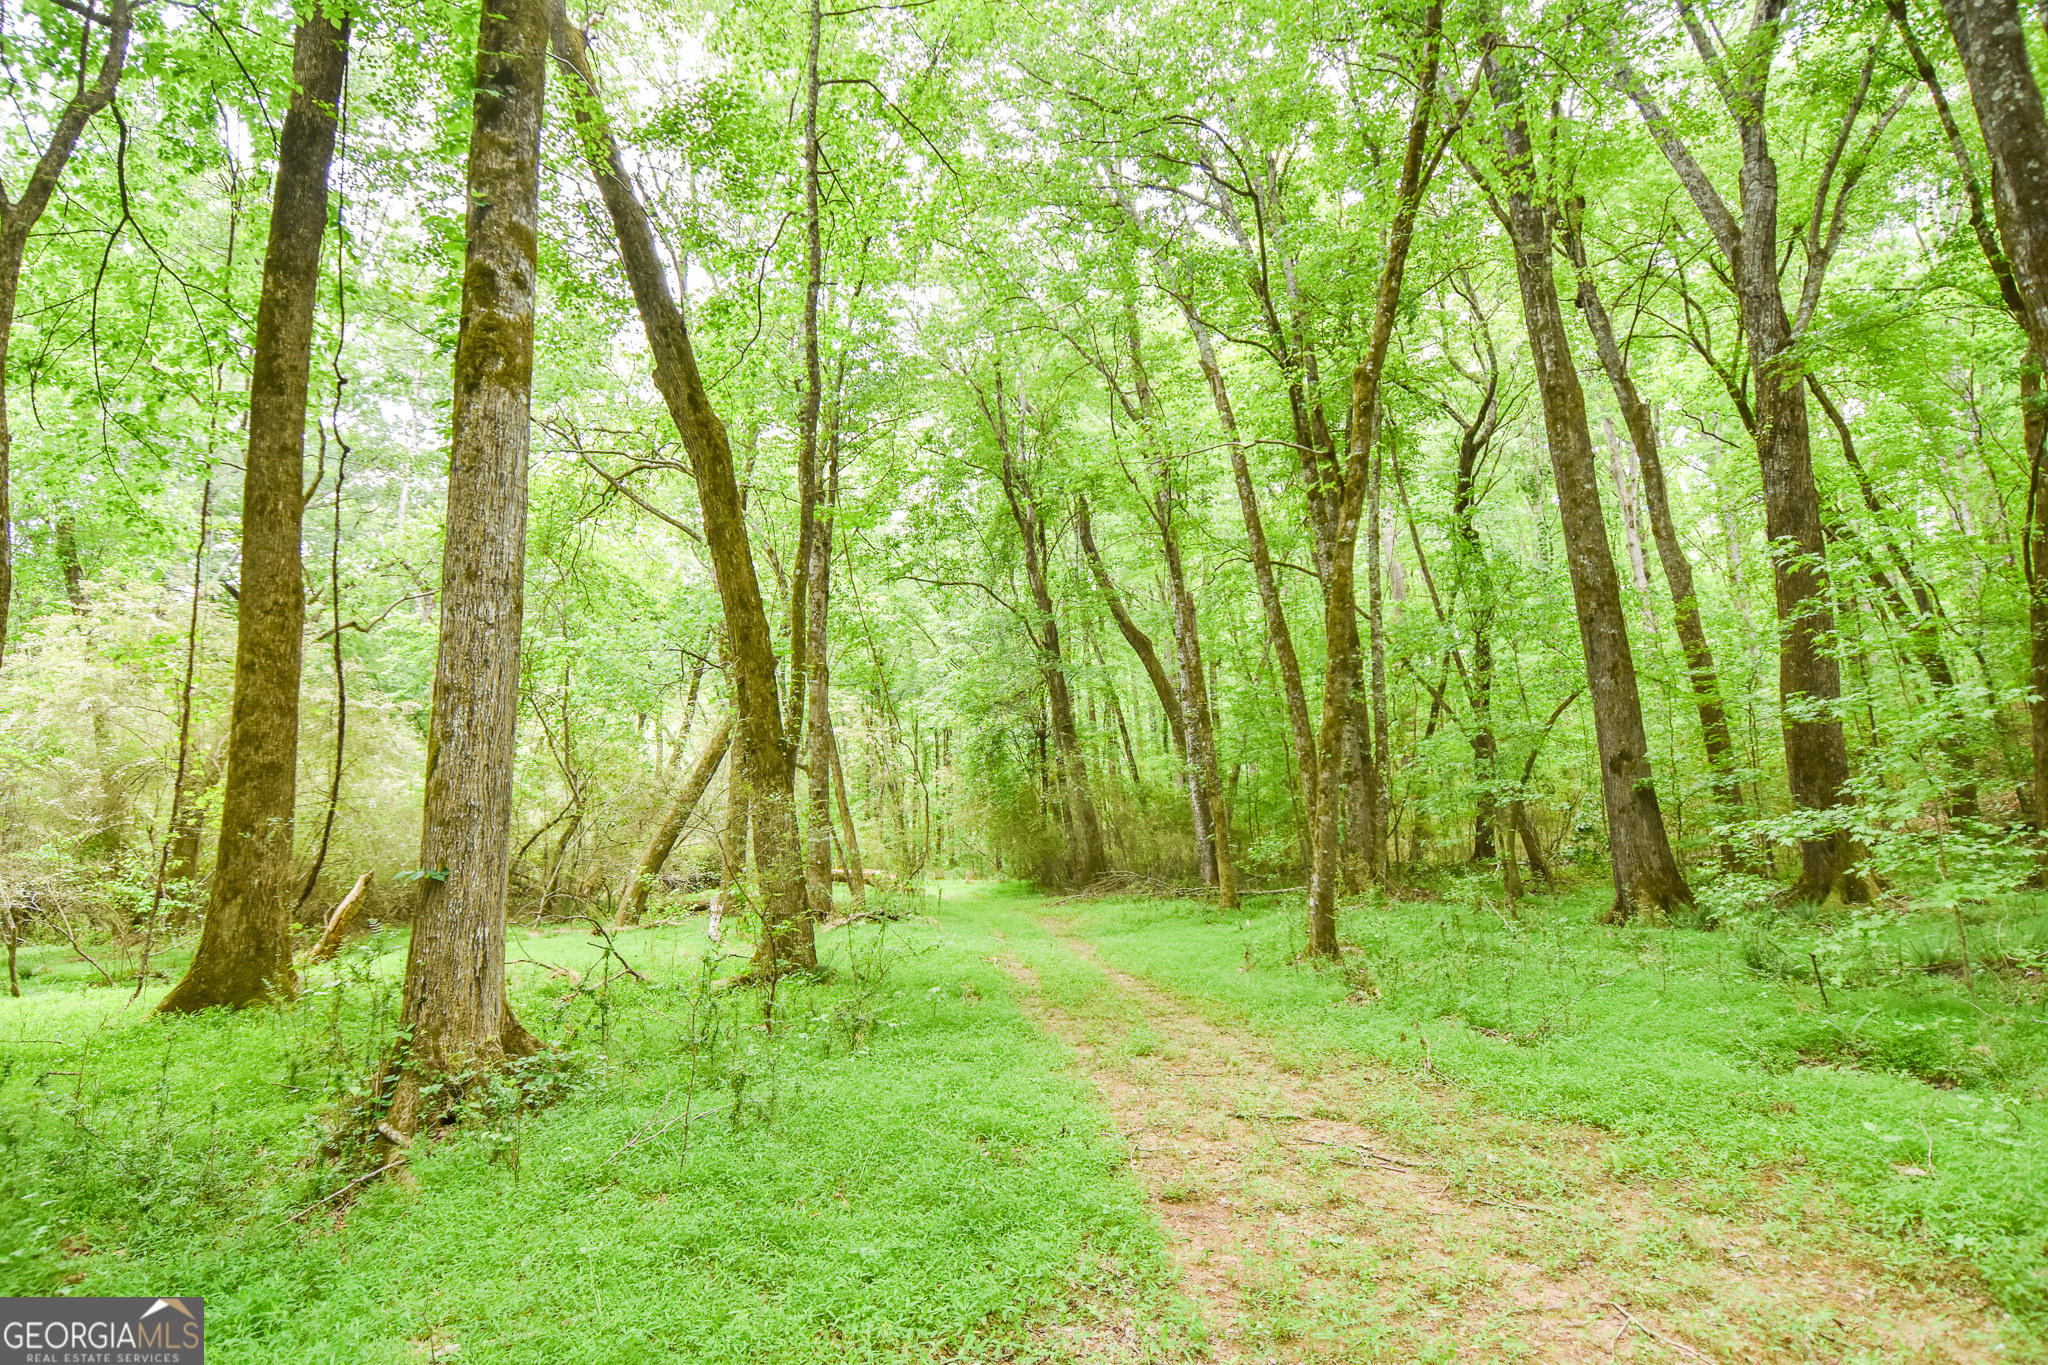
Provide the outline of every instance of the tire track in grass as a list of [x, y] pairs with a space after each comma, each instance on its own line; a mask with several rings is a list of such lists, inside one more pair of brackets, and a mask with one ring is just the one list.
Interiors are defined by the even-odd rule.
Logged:
[[[1306, 1078], [1255, 1037], [1205, 1021], [1175, 996], [1099, 962], [1093, 946], [1046, 921], [1056, 947], [1101, 974], [1101, 993], [1077, 1004], [1056, 998], [1012, 951], [999, 956], [1030, 1016], [1070, 1047], [1112, 1116], [1179, 1268], [1183, 1289], [1208, 1328], [1217, 1361], [1546, 1361], [1926, 1363], [2042, 1359], [2035, 1345], [2008, 1333], [2005, 1315], [1952, 1285], [1919, 1282], [1883, 1269], [1881, 1244], [1845, 1248], [1776, 1223], [1687, 1213], [1597, 1169], [1603, 1134], [1562, 1124], [1530, 1125], [1476, 1112], [1470, 1102], [1412, 1079], [1364, 1067]], [[1436, 1155], [1417, 1152], [1393, 1133], [1431, 1124]]]

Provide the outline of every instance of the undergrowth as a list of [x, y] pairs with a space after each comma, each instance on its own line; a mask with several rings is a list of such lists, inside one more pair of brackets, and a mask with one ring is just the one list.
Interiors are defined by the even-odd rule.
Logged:
[[360, 1153], [321, 1154], [332, 1123], [361, 1093], [389, 1041], [405, 944], [393, 933], [357, 944], [290, 1009], [165, 1019], [68, 969], [58, 948], [37, 949], [23, 1000], [0, 999], [0, 1294], [204, 1294], [212, 1346], [232, 1361], [531, 1361], [1037, 1359], [1048, 1332], [1109, 1317], [1163, 1323], [1164, 1250], [1082, 1084], [1064, 1073], [1059, 1052], [1021, 1017], [975, 931], [926, 922], [852, 926], [826, 936], [816, 979], [783, 983], [773, 998], [721, 985], [748, 945], [708, 952], [700, 924], [620, 932], [612, 950], [583, 932], [512, 932], [514, 1008], [552, 1047], [523, 1071], [470, 1094], [461, 1123], [415, 1150], [409, 1182], [359, 1181]]
[[1112, 964], [1149, 978], [1210, 1012], [1285, 1038], [1316, 1059], [1362, 1059], [1450, 1081], [1510, 1115], [1586, 1123], [1612, 1134], [1606, 1157], [1619, 1175], [1673, 1183], [1690, 1202], [1709, 1210], [1840, 1197], [1866, 1226], [1972, 1263], [1995, 1300], [2038, 1327], [2048, 1320], [2048, 989], [2048, 897], [2008, 895], [1955, 905], [1745, 911], [1712, 929], [1600, 925], [1604, 887], [1506, 904], [1491, 880], [1446, 878], [1423, 899], [1365, 897], [1344, 906], [1342, 968], [1306, 965], [1295, 898], [1259, 898], [1234, 914], [1182, 900], [1064, 906]]

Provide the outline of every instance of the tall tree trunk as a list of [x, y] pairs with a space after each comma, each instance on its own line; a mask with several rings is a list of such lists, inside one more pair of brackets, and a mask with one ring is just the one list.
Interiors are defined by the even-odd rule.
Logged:
[[1513, 119], [1502, 126], [1503, 171], [1507, 180], [1506, 224], [1516, 251], [1517, 274], [1553, 469], [1590, 690], [1612, 858], [1615, 894], [1608, 918], [1622, 922], [1639, 913], [1660, 914], [1693, 901], [1669, 844], [1654, 786], [1620, 586], [1607, 535], [1590, 428], [1553, 275], [1550, 212], [1533, 199], [1536, 170], [1526, 123], [1519, 114], [1520, 84], [1490, 53], [1485, 62], [1496, 103]]
[[1061, 756], [1061, 775], [1066, 792], [1067, 819], [1070, 829], [1069, 870], [1073, 884], [1084, 887], [1099, 877], [1106, 867], [1099, 818], [1088, 785], [1086, 761], [1081, 749], [1046, 565], [1047, 542], [1042, 514], [1027, 490], [1019, 491], [1006, 454], [1005, 483], [1014, 517], [1025, 545], [1025, 564], [1037, 617], [1034, 642], [1047, 688], [1053, 735]]
[[1157, 404], [1143, 356], [1140, 330], [1135, 308], [1127, 300], [1125, 319], [1126, 340], [1135, 389], [1135, 414], [1144, 432], [1154, 476], [1154, 496], [1151, 511], [1162, 545], [1172, 625], [1180, 667], [1180, 701], [1186, 724], [1191, 779], [1201, 796], [1196, 806], [1208, 808], [1207, 877], [1217, 888], [1219, 906], [1234, 909], [1238, 903], [1234, 862], [1231, 849], [1228, 800], [1222, 781], [1214, 714], [1200, 647], [1199, 621], [1182, 554], [1177, 519], [1180, 498], [1174, 486], [1172, 464], [1156, 436]]
[[[1725, 819], [1740, 820], [1744, 813], [1735, 749], [1719, 687], [1716, 663], [1703, 624], [1690, 562], [1679, 539], [1661, 463], [1661, 452], [1653, 413], [1636, 387], [1589, 268], [1575, 205], [1562, 221], [1564, 250], [1578, 272], [1577, 301], [1629, 432], [1643, 480], [1644, 499], [1657, 551], [1673, 600], [1675, 625], [1700, 723], [1711, 786]], [[1721, 841], [1721, 860], [1730, 867], [1747, 863], [1730, 840]]]
[[1654, 616], [1649, 607], [1650, 588], [1642, 530], [1638, 492], [1639, 464], [1632, 461], [1632, 451], [1624, 447], [1611, 419], [1603, 418], [1604, 435], [1608, 452], [1611, 477], [1623, 525], [1625, 545], [1628, 553], [1635, 586], [1642, 604], [1646, 628], [1654, 626]]
[[1219, 365], [1208, 329], [1184, 299], [1181, 305], [1225, 438], [1250, 551], [1255, 581], [1268, 636], [1277, 661], [1295, 760], [1304, 820], [1312, 820], [1313, 782], [1316, 760], [1315, 741], [1302, 672], [1278, 587], [1257, 493], [1222, 370]]
[[[1227, 795], [1223, 789], [1210, 694], [1203, 667], [1195, 603], [1187, 585], [1176, 536], [1171, 529], [1170, 510], [1162, 508], [1164, 543], [1177, 652], [1179, 659], [1182, 710], [1188, 719], [1188, 757], [1193, 777], [1208, 810], [1212, 869], [1220, 907], [1235, 908], [1238, 903], [1234, 863], [1230, 847], [1230, 828]], [[1163, 504], [1169, 496], [1163, 488], [1160, 495]]]
[[[207, 815], [205, 798], [218, 783], [224, 773], [225, 741], [224, 736], [201, 760], [188, 766], [179, 818], [172, 825], [167, 879], [170, 883], [183, 885], [188, 896], [199, 879], [199, 864], [203, 848], [203, 833]], [[182, 924], [184, 911], [174, 908], [173, 924]]]
[[[1123, 594], [1109, 574], [1095, 540], [1089, 506], [1084, 494], [1075, 501], [1075, 532], [1084, 557], [1119, 630], [1141, 662], [1165, 716], [1180, 769], [1182, 784], [1188, 792], [1197, 863], [1205, 868], [1213, 866], [1213, 824], [1207, 792], [1190, 761], [1190, 738], [1181, 691], [1169, 677], [1152, 639], [1132, 618]], [[1134, 782], [1138, 769], [1132, 759]]]
[[[1873, 587], [1906, 636], [1909, 651], [1927, 678], [1947, 721], [1937, 742], [1947, 763], [1950, 789], [1947, 807], [1950, 819], [1974, 819], [1979, 815], [1978, 786], [1974, 772], [1974, 759], [1961, 728], [1968, 721], [1968, 711], [1953, 669], [1941, 647], [1939, 612], [1932, 590], [1916, 569], [1886, 520], [1884, 504], [1859, 457], [1848, 421], [1814, 375], [1807, 375], [1808, 386], [1838, 435], [1845, 463], [1855, 477], [1866, 510], [1870, 512], [1899, 581], [1895, 581], [1883, 566], [1871, 561], [1869, 568]], [[1839, 534], [1848, 536], [1848, 527], [1842, 526]]]
[[84, 575], [82, 559], [78, 546], [75, 520], [67, 515], [58, 520], [55, 527], [55, 546], [68, 599], [75, 615], [85, 616], [89, 609], [84, 587]]
[[305, 601], [301, 543], [304, 441], [313, 328], [348, 31], [317, 13], [300, 25], [294, 40], [294, 94], [284, 122], [256, 329], [248, 415], [249, 440], [243, 502], [235, 678], [218, 851], [199, 944], [185, 976], [159, 1004], [160, 1011], [187, 1012], [289, 996], [295, 991], [291, 938], [293, 839]]
[[[1848, 900], [1868, 899], [1868, 882], [1853, 870], [1862, 851], [1839, 822], [1846, 820], [1848, 760], [1841, 718], [1839, 665], [1828, 649], [1834, 626], [1801, 366], [1793, 354], [1795, 330], [1782, 293], [1778, 255], [1779, 184], [1764, 119], [1768, 82], [1781, 34], [1785, 0], [1758, 0], [1739, 52], [1716, 50], [1707, 31], [1687, 0], [1680, 7], [1685, 27], [1711, 70], [1741, 138], [1740, 221], [1729, 209], [1674, 127], [1633, 72], [1624, 67], [1622, 80], [1715, 239], [1741, 316], [1754, 388], [1754, 421], [1780, 630], [1779, 687], [1788, 784], [1795, 808], [1837, 820], [1837, 827], [1800, 840], [1801, 872], [1788, 898], [1818, 902], [1838, 893]], [[1821, 247], [1817, 210], [1809, 241], [1807, 275], [1800, 303], [1802, 321], [1816, 303], [1833, 241]], [[1847, 175], [1840, 191], [1845, 198], [1856, 177]]]
[[[93, 744], [99, 789], [92, 833], [78, 845], [78, 854], [112, 859], [118, 855], [124, 843], [124, 792], [119, 777], [120, 760], [115, 748], [111, 707], [104, 692], [92, 688], [89, 704], [92, 718]], [[97, 647], [89, 619], [91, 609], [84, 590], [84, 572], [73, 520], [67, 516], [59, 519], [55, 527], [54, 546], [73, 615], [82, 621], [88, 646]]]
[[1441, 155], [1442, 139], [1433, 152], [1429, 146], [1439, 70], [1442, 6], [1433, 0], [1424, 15], [1423, 54], [1396, 191], [1396, 208], [1384, 253], [1365, 353], [1352, 372], [1344, 464], [1337, 472], [1329, 571], [1325, 586], [1325, 635], [1329, 643], [1319, 737], [1308, 913], [1309, 952], [1332, 960], [1339, 955], [1336, 914], [1339, 886], [1344, 777], [1350, 768], [1345, 723], [1362, 677], [1354, 583], [1358, 530], [1379, 438], [1381, 377], [1399, 311], [1401, 287], [1423, 192]]
[[[807, 271], [800, 332], [805, 374], [802, 402], [798, 414], [797, 484], [799, 525], [789, 591], [789, 678], [785, 741], [792, 758], [803, 737], [805, 712], [812, 697], [810, 654], [814, 633], [807, 622], [815, 590], [823, 588], [812, 579], [818, 539], [817, 509], [822, 495], [819, 454], [823, 399], [819, 328], [819, 305], [823, 282], [822, 216], [820, 208], [818, 115], [822, 18], [821, 0], [810, 0], [806, 67], [803, 177]], [[829, 911], [829, 851], [824, 904], [811, 907], [815, 918]], [[815, 900], [816, 882], [808, 878], [807, 891]]]
[[737, 891], [743, 883], [748, 863], [750, 817], [746, 786], [732, 766], [728, 766], [725, 817], [720, 834], [722, 892], [729, 894]]
[[831, 778], [843, 832], [842, 840], [850, 898], [856, 912], [865, 906], [866, 873], [860, 849], [857, 828], [850, 802], [835, 729], [830, 726], [829, 714], [825, 717], [829, 734]]
[[[1839, 665], [1827, 647], [1836, 627], [1829, 601], [1824, 540], [1812, 467], [1804, 388], [1789, 353], [1790, 335], [1772, 274], [1768, 297], [1749, 288], [1750, 342], [1757, 392], [1767, 539], [1776, 550], [1772, 557], [1776, 608], [1783, 630], [1779, 675], [1789, 785], [1795, 806], [1807, 811], [1833, 811], [1847, 806], [1848, 759], [1841, 717]], [[1836, 829], [1801, 841], [1801, 874], [1790, 895], [1817, 903], [1838, 892], [1847, 900], [1868, 900], [1868, 884], [1851, 870], [1859, 852], [1846, 830]], [[1750, 274], [1767, 268], [1751, 254]]]
[[1489, 369], [1479, 409], [1469, 424], [1455, 417], [1463, 429], [1453, 483], [1452, 524], [1456, 552], [1455, 571], [1460, 596], [1469, 604], [1473, 660], [1470, 676], [1471, 743], [1477, 796], [1471, 858], [1479, 862], [1496, 856], [1498, 742], [1492, 723], [1491, 705], [1495, 671], [1493, 652], [1493, 584], [1476, 521], [1480, 464], [1498, 423], [1498, 373]]
[[699, 493], [706, 542], [728, 632], [740, 753], [736, 774], [747, 789], [764, 926], [750, 971], [755, 980], [770, 980], [785, 971], [816, 966], [815, 945], [804, 880], [794, 792], [794, 767], [779, 705], [773, 637], [761, 594], [726, 428], [713, 409], [698, 368], [688, 329], [668, 287], [668, 275], [649, 220], [626, 174], [615, 137], [603, 112], [582, 36], [558, 9], [555, 30], [556, 51], [583, 87], [573, 111], [586, 156], [613, 224], [624, 268], [654, 359], [654, 379], [686, 448]]
[[[1933, 105], [1965, 190], [1971, 227], [2008, 312], [2030, 340], [2021, 364], [2021, 415], [2029, 477], [2022, 561], [2029, 602], [2029, 699], [2033, 819], [2037, 828], [2048, 829], [2048, 598], [2043, 576], [2043, 552], [2048, 550], [2048, 500], [2043, 497], [2043, 455], [2048, 443], [2048, 413], [2043, 410], [2041, 369], [2048, 333], [2048, 171], [2041, 163], [2048, 150], [2048, 124], [2015, 5], [1962, 0], [1944, 9], [1961, 54], [1994, 170], [1994, 209], [1987, 213], [1984, 189], [1939, 77], [1911, 29], [1903, 0], [1889, 0], [1888, 8]], [[2027, 255], [2028, 288], [2023, 295], [2012, 254]], [[2020, 228], [2023, 238], [2010, 249], [2003, 237], [2009, 223]], [[1985, 100], [1993, 105], [1986, 120]]]
[[807, 894], [813, 918], [825, 918], [832, 906], [833, 801], [832, 766], [834, 747], [829, 705], [828, 619], [833, 510], [836, 506], [838, 478], [836, 451], [832, 457], [825, 504], [826, 512], [814, 530], [807, 574], [808, 687], [806, 747], [808, 803]]
[[388, 1123], [408, 1135], [447, 1110], [463, 1078], [538, 1048], [512, 1014], [505, 992], [505, 925], [520, 669], [537, 255], [539, 145], [546, 82], [550, 0], [500, 0], [480, 13], [467, 191], [461, 326], [454, 363], [454, 401], [440, 608], [440, 635], [429, 733], [419, 888], [402, 997], [403, 1071], [393, 1092]]
[[1992, 172], [1990, 178], [1995, 220], [2005, 259], [2023, 307], [2023, 323], [2036, 353], [2048, 354], [2048, 117], [2028, 52], [2026, 29], [2014, 0], [1943, 0], [1943, 11], [1963, 65]]
[[643, 852], [617, 921], [622, 925], [637, 922], [644, 913], [649, 894], [689, 820], [724, 760], [730, 743], [731, 723], [728, 719], [720, 724], [708, 739], [660, 824], [652, 834]]
[[131, 33], [130, 0], [114, 0], [106, 15], [86, 18], [79, 48], [82, 60], [88, 51], [95, 22], [107, 30], [107, 46], [95, 78], [88, 84], [83, 66], [78, 70], [76, 92], [50, 126], [47, 139], [19, 197], [11, 199], [0, 186], [0, 662], [4, 662], [9, 634], [12, 585], [11, 431], [6, 406], [6, 377], [8, 352], [29, 236], [42, 216], [89, 119], [111, 102], [124, 67]]
[[1369, 691], [1371, 710], [1371, 816], [1372, 858], [1376, 875], [1391, 883], [1399, 848], [1393, 833], [1391, 722], [1388, 701], [1382, 568], [1383, 555], [1396, 569], [1395, 584], [1399, 584], [1399, 561], [1392, 559], [1393, 531], [1381, 536], [1383, 455], [1375, 451], [1368, 474], [1365, 504], [1366, 530], [1369, 541], [1367, 615], [1369, 650]]
[[975, 389], [1001, 458], [1000, 482], [1022, 545], [1025, 570], [1034, 609], [1022, 622], [1037, 653], [1039, 669], [1046, 684], [1053, 736], [1060, 753], [1060, 773], [1066, 796], [1064, 815], [1068, 833], [1069, 875], [1074, 884], [1084, 886], [1095, 880], [1106, 868], [1099, 817], [1088, 785], [1086, 761], [1080, 745], [1048, 570], [1049, 541], [1043, 510], [1020, 465], [1009, 421], [1010, 403], [998, 368], [992, 394]]
[[[832, 908], [832, 795], [830, 765], [832, 737], [829, 713], [828, 621], [832, 530], [829, 509], [836, 501], [838, 477], [836, 451], [832, 452], [828, 488], [820, 467], [820, 434], [824, 414], [823, 373], [820, 350], [819, 307], [823, 283], [822, 216], [820, 202], [820, 137], [818, 121], [822, 12], [820, 0], [810, 0], [805, 92], [804, 201], [807, 254], [807, 275], [802, 324], [806, 387], [799, 425], [800, 530], [797, 568], [800, 582], [792, 585], [791, 672], [792, 711], [800, 718], [808, 713], [809, 730], [792, 725], [791, 743], [801, 735], [805, 746], [808, 807], [808, 842], [805, 859], [807, 908], [812, 919], [827, 918]], [[825, 520], [818, 517], [821, 500], [829, 507]]]

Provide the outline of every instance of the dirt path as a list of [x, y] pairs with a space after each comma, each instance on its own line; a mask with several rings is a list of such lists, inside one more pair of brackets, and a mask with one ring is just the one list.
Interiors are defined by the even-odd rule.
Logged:
[[[1745, 1209], [1707, 1216], [1599, 1171], [1602, 1134], [1565, 1125], [1516, 1123], [1478, 1110], [1454, 1090], [1363, 1067], [1305, 1077], [1252, 1036], [1208, 1024], [1170, 994], [1107, 967], [1104, 994], [1082, 1007], [1055, 1004], [1028, 965], [1003, 955], [1033, 1018], [1072, 1048], [1129, 1146], [1132, 1166], [1168, 1236], [1186, 1293], [1208, 1328], [1212, 1358], [1223, 1361], [1728, 1361], [1905, 1362], [2017, 1360], [1996, 1311], [1954, 1290], [1889, 1274], [1880, 1263], [1888, 1248], [1830, 1223], [1804, 1228]], [[1146, 1359], [1138, 1334], [1126, 1330], [1075, 1351], [1083, 1359]], [[1095, 962], [1094, 948], [1048, 924], [1065, 950]], [[1431, 1134], [1426, 1145], [1401, 1140], [1420, 1129]]]

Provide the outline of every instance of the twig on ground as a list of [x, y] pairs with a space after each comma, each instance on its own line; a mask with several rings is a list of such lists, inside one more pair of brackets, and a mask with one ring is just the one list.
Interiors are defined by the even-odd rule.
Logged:
[[1420, 1170], [1424, 1168], [1416, 1164], [1395, 1159], [1355, 1144], [1341, 1143], [1306, 1137], [1297, 1136], [1290, 1139], [1296, 1142], [1333, 1147], [1359, 1154], [1380, 1163], [1409, 1170]]
[[60, 904], [56, 904], [53, 899], [52, 906], [57, 911], [64, 933], [72, 948], [78, 955], [99, 972], [110, 986], [117, 984], [112, 976], [80, 946], [69, 922], [67, 915]]
[[[351, 1189], [404, 1163], [408, 1155], [402, 1151], [392, 1160], [364, 1175], [357, 1178], [277, 1224], [275, 1228], [280, 1229], [297, 1221]], [[380, 1125], [380, 1130], [386, 1125]]]
[[602, 938], [605, 953], [618, 962], [624, 971], [643, 983], [648, 983], [648, 978], [632, 967], [617, 949], [612, 940], [611, 931], [595, 917], [585, 913], [572, 917], [591, 924], [591, 933]]
[[729, 1102], [703, 1111], [690, 1112], [686, 1104], [684, 1111], [677, 1114], [657, 1129], [650, 1131], [645, 1129], [622, 1146], [604, 1158], [600, 1164], [608, 1164], [640, 1144], [661, 1136], [679, 1123], [691, 1122], [731, 1107]]
[[1619, 1303], [1609, 1300], [1596, 1300], [1601, 1305], [1614, 1308], [1632, 1325], [1663, 1344], [1702, 1361], [1712, 1362], [1712, 1357], [1687, 1344], [1662, 1334], [1638, 1319]]

